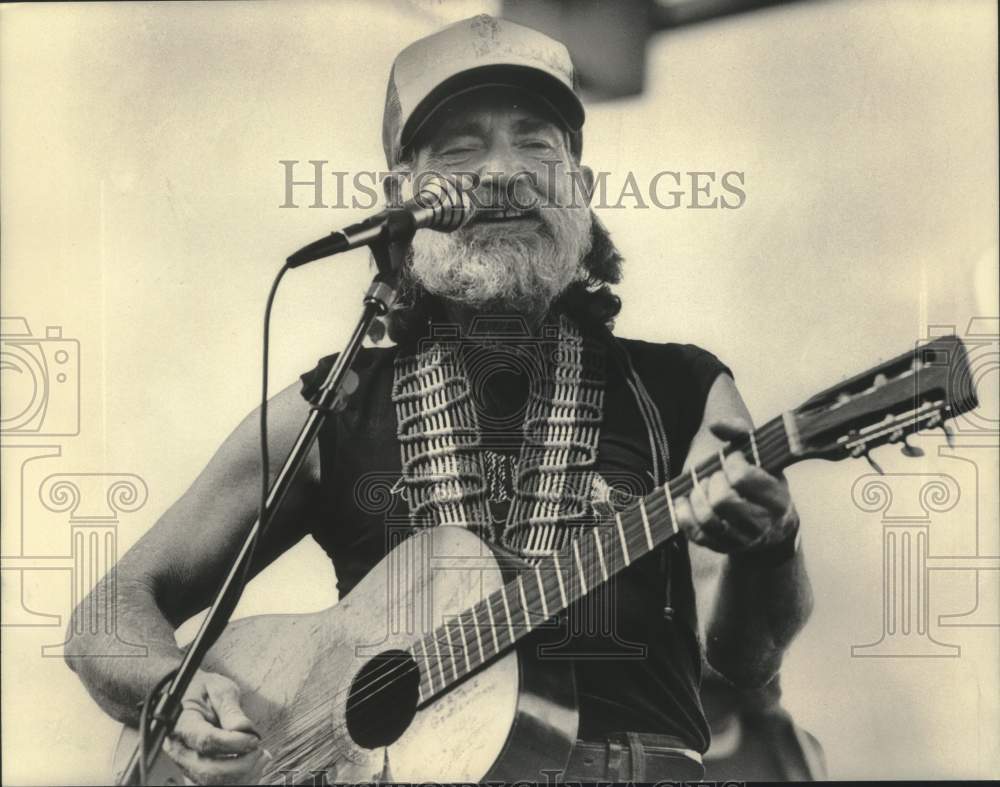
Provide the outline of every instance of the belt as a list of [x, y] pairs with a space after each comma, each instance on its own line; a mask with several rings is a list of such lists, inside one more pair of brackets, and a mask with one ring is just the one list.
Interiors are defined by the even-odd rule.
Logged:
[[563, 777], [563, 781], [589, 781], [600, 780], [650, 782], [665, 780], [676, 781], [701, 780], [704, 774], [704, 767], [699, 753], [685, 746], [683, 742], [671, 736], [645, 733], [625, 732], [611, 734], [607, 740], [599, 742], [577, 741], [573, 749]]

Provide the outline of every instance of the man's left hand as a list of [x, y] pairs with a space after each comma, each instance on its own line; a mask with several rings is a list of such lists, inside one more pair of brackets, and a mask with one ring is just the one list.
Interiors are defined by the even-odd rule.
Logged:
[[[688, 498], [675, 501], [675, 509], [679, 526], [692, 542], [721, 553], [746, 555], [795, 539], [799, 525], [799, 519], [783, 474], [773, 475], [765, 470], [749, 463], [739, 450], [726, 456], [722, 468], [707, 478], [700, 478]], [[719, 438], [728, 442], [746, 435], [749, 429], [738, 420], [713, 422], [709, 429]]]

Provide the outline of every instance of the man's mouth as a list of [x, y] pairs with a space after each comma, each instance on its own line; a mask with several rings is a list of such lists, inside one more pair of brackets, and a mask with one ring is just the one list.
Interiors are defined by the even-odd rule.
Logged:
[[521, 219], [533, 219], [538, 217], [538, 213], [537, 209], [529, 210], [525, 210], [509, 207], [502, 208], [481, 208], [477, 210], [473, 219], [474, 222], [500, 222], [511, 221]]

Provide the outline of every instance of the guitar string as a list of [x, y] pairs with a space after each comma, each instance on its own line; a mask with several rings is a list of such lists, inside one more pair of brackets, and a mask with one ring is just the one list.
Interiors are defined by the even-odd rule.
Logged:
[[[402, 664], [397, 665], [383, 674], [379, 674], [366, 684], [354, 690], [355, 694], [363, 694], [353, 703], [354, 709], [369, 701], [376, 695], [416, 670], [419, 674], [422, 666], [414, 659], [408, 659]], [[761, 456], [761, 465], [769, 464], [763, 460], [763, 454], [786, 441], [780, 421], [774, 420], [755, 432], [758, 452]], [[444, 689], [447, 685], [443, 661], [450, 660], [451, 672], [455, 676], [451, 683], [455, 683], [468, 672], [460, 676], [455, 644], [451, 644], [447, 634], [437, 634], [438, 629], [445, 629], [447, 623], [435, 628], [435, 637], [431, 642], [445, 647], [445, 653], [450, 653], [449, 657], [442, 656], [439, 660], [439, 666]], [[674, 481], [681, 481], [672, 494], [679, 498], [686, 498], [695, 487], [689, 472], [675, 478]], [[472, 670], [477, 669], [491, 659], [514, 646], [529, 630], [525, 624], [516, 625], [514, 630], [520, 630], [518, 636], [501, 646], [501, 650], [484, 660], [480, 660]], [[352, 693], [352, 687], [348, 687], [329, 697], [323, 697], [319, 702], [311, 703], [312, 707], [302, 708], [300, 711], [308, 714], [317, 710], [322, 710], [327, 703]], [[647, 497], [655, 498], [646, 506], [647, 512], [657, 517], [668, 507], [665, 496], [658, 495], [655, 489]], [[587, 549], [586, 560], [581, 560], [584, 566], [583, 578], [595, 578], [599, 560], [595, 551]], [[700, 466], [695, 468], [695, 473], [707, 477], [722, 467], [717, 453]], [[523, 608], [523, 615], [529, 623], [532, 605], [537, 607], [543, 593], [539, 592], [525, 592], [527, 607]], [[731, 444], [722, 448], [724, 455], [728, 456], [737, 451], [744, 453], [752, 447], [748, 439], [743, 439], [744, 445]], [[618, 551], [614, 550], [610, 554], [614, 556], [613, 568], [609, 567], [609, 576], [620, 571]], [[463, 633], [475, 632], [477, 625], [471, 628], [464, 623], [459, 614], [457, 622]], [[572, 594], [574, 598], [568, 603], [574, 603], [587, 594], [576, 595], [575, 589]], [[293, 734], [280, 744], [284, 747], [292, 743]], [[639, 506], [634, 506], [620, 513], [626, 515], [635, 511]], [[346, 721], [334, 729], [335, 733], [347, 726]], [[778, 427], [775, 433], [766, 435], [764, 431]], [[593, 587], [589, 587], [588, 592], [604, 582], [593, 582]], [[504, 585], [511, 588], [517, 581], [516, 579]], [[426, 636], [415, 641], [413, 647], [419, 642], [426, 640]], [[676, 534], [672, 534], [659, 543], [664, 543]], [[478, 625], [480, 632], [490, 628]], [[433, 669], [428, 658], [427, 670]], [[405, 671], [392, 678], [393, 672]], [[373, 690], [366, 694], [362, 693], [376, 686]], [[476, 604], [484, 601], [489, 604], [489, 597]], [[539, 622], [543, 621], [543, 616], [539, 614]], [[583, 559], [585, 550], [580, 550]], [[657, 488], [663, 490], [663, 484]], [[545, 621], [555, 616], [550, 615]], [[410, 656], [416, 656], [411, 651]], [[587, 528], [588, 532], [593, 528]]]
[[[356, 694], [360, 695], [353, 706], [357, 707], [370, 699], [394, 682], [411, 673], [415, 670], [420, 671], [421, 665], [414, 660], [405, 662], [395, 666], [389, 670], [377, 674], [366, 684], [354, 690]], [[444, 652], [449, 655], [439, 658], [439, 668], [441, 675], [442, 688], [450, 682], [454, 682], [465, 675], [459, 675], [458, 655], [464, 655], [463, 649], [456, 646], [445, 633], [443, 639], [440, 633], [432, 641], [445, 648]], [[600, 583], [592, 581], [596, 578], [596, 570], [599, 559], [595, 553], [588, 551], [584, 574], [584, 578], [590, 577], [595, 588]], [[540, 590], [538, 592], [524, 593], [531, 599], [523, 611], [528, 623], [530, 623], [532, 607], [537, 607], [542, 595]], [[663, 503], [659, 502], [659, 497], [653, 491], [654, 500], [646, 510], [659, 518], [662, 509], [666, 507], [665, 497]], [[693, 482], [685, 475], [683, 484], [678, 484], [678, 495], [684, 497], [693, 489]], [[718, 463], [716, 455], [712, 461], [706, 462], [702, 469], [703, 476], [716, 471]], [[516, 628], [521, 630], [520, 635], [503, 646], [504, 651], [510, 647], [529, 630], [526, 624], [517, 624]], [[470, 627], [458, 616], [457, 624], [463, 634], [470, 633], [475, 634], [476, 626]], [[765, 446], [765, 451], [774, 446], [770, 439], [762, 439], [758, 447]], [[615, 556], [612, 573], [616, 573], [620, 570], [617, 552], [610, 552]], [[450, 666], [454, 679], [450, 681], [445, 673], [445, 661]], [[475, 669], [490, 660], [479, 658]], [[727, 455], [732, 453], [736, 450], [744, 451], [747, 447], [734, 447]], [[543, 614], [538, 614], [539, 619], [549, 620], [552, 616], [544, 618]], [[432, 666], [428, 659], [427, 670], [433, 670]], [[393, 677], [393, 673], [405, 670], [402, 674]], [[572, 603], [578, 600], [575, 591]], [[377, 687], [365, 695], [364, 691]], [[349, 688], [340, 693], [351, 693]], [[506, 586], [514, 585], [513, 581]], [[439, 629], [445, 629], [443, 624]], [[483, 627], [479, 626], [481, 632]]]
[[[300, 726], [297, 734], [290, 730], [294, 734], [282, 736], [282, 746], [285, 754], [281, 758], [288, 766], [290, 758], [300, 762], [318, 759], [318, 753], [321, 747], [334, 747], [323, 754], [323, 762], [330, 764], [340, 761], [345, 750], [338, 745], [334, 745], [337, 741], [337, 735], [346, 725], [346, 721], [334, 729], [334, 738], [330, 739], [323, 735], [317, 739], [317, 735], [309, 733], [313, 720], [321, 722], [326, 715], [327, 697], [322, 697], [305, 714], [299, 716], [299, 720], [307, 723], [305, 727]], [[382, 680], [383, 686], [371, 694], [376, 693], [397, 679]], [[372, 697], [370, 696], [359, 699], [358, 705]], [[589, 568], [593, 572], [594, 564], [591, 559]], [[382, 675], [383, 679], [393, 671]], [[416, 665], [410, 664], [411, 671]], [[655, 515], [659, 515], [659, 509]]]
[[[354, 704], [354, 708], [368, 701], [376, 694], [387, 688], [393, 683], [412, 672], [416, 669], [419, 673], [420, 665], [414, 661], [408, 661], [401, 665], [397, 665], [388, 671], [378, 675], [367, 684], [354, 691], [361, 693], [374, 686], [379, 686], [369, 693], [358, 698]], [[441, 639], [439, 634], [435, 641], [440, 645], [445, 645], [446, 649], [445, 652], [450, 654], [451, 669], [456, 681], [462, 676], [458, 676], [456, 647]], [[588, 577], [595, 578], [598, 558], [595, 553], [588, 551], [587, 554], [586, 567], [584, 573], [584, 578]], [[663, 509], [667, 507], [664, 496], [662, 503], [654, 491], [650, 494], [655, 498], [646, 510], [655, 516], [659, 517]], [[684, 484], [678, 484], [677, 495], [685, 498], [693, 488], [693, 483], [688, 475], [686, 474], [682, 477]], [[710, 460], [704, 463], [702, 467], [695, 469], [696, 473], [700, 469], [703, 475], [707, 475], [718, 470], [718, 459], [717, 455]], [[315, 703], [315, 707], [309, 710], [322, 709], [328, 700], [338, 699], [343, 694], [350, 694], [350, 686], [348, 688], [329, 698], [324, 697], [321, 701]], [[758, 450], [763, 449], [765, 452], [772, 448], [775, 444], [770, 436], [765, 437], [760, 429], [762, 439], [758, 442]], [[529, 621], [532, 606], [537, 606], [537, 602], [541, 599], [541, 591], [537, 593], [531, 593], [531, 601], [529, 601], [526, 609], [526, 613]], [[510, 642], [503, 645], [503, 650], [506, 650], [515, 644], [516, 640], [527, 633], [527, 627], [519, 624], [516, 628], [521, 629], [520, 635]], [[458, 623], [463, 633], [470, 631], [475, 632], [475, 627], [471, 628], [463, 622], [459, 616]], [[726, 451], [726, 455], [732, 454], [737, 450], [745, 452], [748, 446], [731, 446], [732, 450]], [[619, 569], [617, 552], [611, 552], [615, 557], [613, 568], [610, 573], [617, 573]], [[442, 657], [440, 667], [442, 679], [446, 677], [444, 674], [444, 665], [445, 657]], [[407, 671], [392, 678], [393, 673], [403, 669]], [[479, 661], [476, 668], [486, 663], [489, 659]], [[572, 604], [578, 599], [574, 591], [574, 597]], [[622, 513], [627, 513], [635, 509], [631, 508]], [[427, 667], [431, 670], [431, 665], [428, 663]], [[490, 657], [491, 658], [499, 654], [499, 652]], [[286, 743], [291, 743], [290, 738]], [[594, 582], [595, 588], [598, 583]], [[444, 679], [441, 684], [445, 684]], [[479, 626], [480, 630], [484, 627]], [[513, 582], [508, 584], [512, 586]], [[538, 618], [542, 618], [541, 614]]]
[[[484, 602], [490, 606], [488, 597], [481, 600], [468, 609], [464, 610], [456, 616], [457, 620], [457, 625], [463, 634], [475, 633], [476, 629], [479, 628], [480, 634], [484, 628], [489, 631], [489, 626], [484, 627], [480, 624], [469, 626], [461, 619], [461, 615], [470, 612], [473, 608]], [[696, 473], [701, 471], [701, 474], [707, 476], [721, 469], [721, 464], [716, 453], [702, 465], [704, 466], [695, 469]], [[587, 551], [587, 561], [580, 561], [586, 563], [584, 575], [585, 580], [593, 576], [592, 570], [598, 567], [601, 559], [595, 553]], [[463, 649], [460, 649], [449, 641], [447, 633], [437, 634], [430, 644], [436, 644], [440, 647], [446, 648], [449, 652], [458, 650], [460, 654]], [[675, 494], [681, 498], [687, 497], [694, 486], [690, 479], [689, 473], [686, 473], [676, 479], [683, 479], [685, 484], [679, 484]], [[647, 497], [652, 497], [655, 499], [646, 506], [647, 513], [653, 513], [657, 515], [660, 512], [652, 510], [652, 506], [659, 508], [668, 507], [665, 501], [656, 491], [652, 491]], [[777, 442], [772, 442], [772, 437], [763, 437], [758, 443], [758, 451], [762, 450], [762, 446], [765, 451], [783, 442], [783, 435], [774, 435], [780, 438]], [[537, 603], [533, 605], [530, 601], [540, 602], [542, 594], [540, 590], [529, 590], [525, 589], [525, 596], [530, 600], [528, 604], [528, 612], [532, 606], [539, 606]], [[746, 447], [735, 447], [725, 455], [727, 456], [738, 451], [742, 452], [752, 446], [748, 443]], [[620, 512], [623, 516], [639, 509], [637, 505]], [[614, 559], [617, 560], [618, 550], [614, 550], [605, 556], [605, 563], [607, 563], [610, 556], [614, 554]], [[572, 552], [571, 547], [566, 549], [566, 555], [561, 550], [559, 555], [567, 558], [571, 557]], [[363, 691], [374, 684], [370, 683], [362, 686], [355, 690], [358, 692]], [[600, 524], [586, 529], [588, 534], [595, 527], [599, 528], [607, 526]], [[506, 588], [511, 589], [511, 586], [518, 581], [515, 579], [509, 583], [505, 583]], [[544, 612], [537, 616], [545, 621], [555, 616], [544, 617]], [[437, 633], [438, 629], [445, 629], [447, 623], [437, 627], [433, 633]], [[427, 639], [426, 635], [415, 641], [414, 645]], [[527, 627], [517, 623], [514, 628], [524, 628], [526, 633]], [[453, 666], [451, 672], [457, 675], [457, 671]], [[486, 660], [482, 660], [474, 669], [483, 664]], [[603, 584], [603, 581], [594, 583], [595, 588], [598, 584]], [[442, 678], [445, 677], [443, 667], [441, 670]], [[514, 642], [509, 642], [504, 648], [509, 647]], [[530, 587], [536, 587], [536, 583], [531, 583]], [[453, 656], [450, 660], [453, 662], [457, 660]], [[659, 485], [658, 490], [663, 488], [663, 485]], [[502, 629], [502, 626], [496, 626], [497, 629]], [[609, 545], [602, 543], [602, 547]], [[585, 554], [581, 550], [581, 557]], [[609, 575], [616, 572], [609, 571]], [[387, 676], [380, 676], [380, 680]], [[522, 575], [529, 572], [520, 572]], [[548, 600], [548, 595], [546, 595], [546, 603]], [[471, 616], [475, 618], [474, 611]], [[761, 432], [767, 427], [762, 427]], [[562, 606], [560, 600], [560, 604], [555, 606]], [[574, 603], [578, 598], [573, 599]], [[580, 540], [581, 536], [576, 539]]]

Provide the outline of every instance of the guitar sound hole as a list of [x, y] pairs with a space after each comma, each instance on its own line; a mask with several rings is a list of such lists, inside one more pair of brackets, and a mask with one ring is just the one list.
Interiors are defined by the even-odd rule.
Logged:
[[348, 731], [352, 739], [362, 748], [375, 749], [387, 746], [399, 738], [414, 718], [418, 702], [419, 682], [419, 670], [411, 654], [397, 650], [390, 650], [376, 656], [367, 663], [354, 678], [346, 705], [346, 722]]

